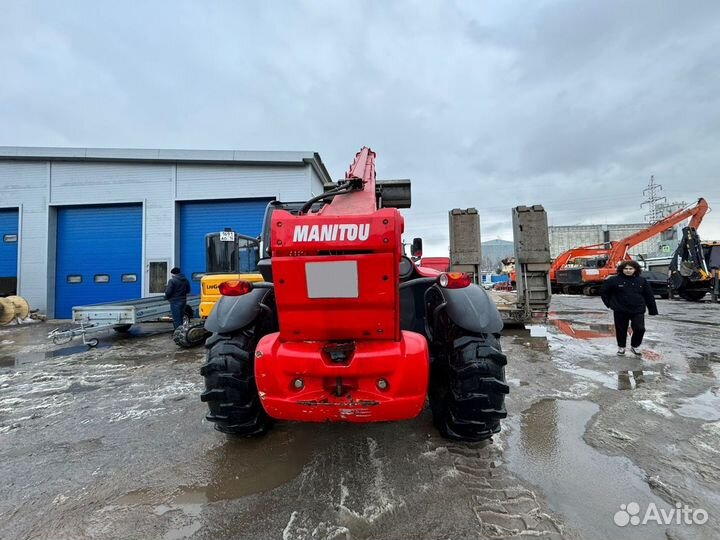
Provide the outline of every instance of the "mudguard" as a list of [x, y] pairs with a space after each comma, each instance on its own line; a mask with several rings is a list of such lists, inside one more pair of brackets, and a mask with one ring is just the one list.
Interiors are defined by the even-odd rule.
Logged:
[[214, 333], [229, 333], [242, 328], [248, 325], [254, 321], [260, 311], [260, 304], [268, 293], [272, 291], [272, 287], [256, 287], [250, 293], [240, 296], [224, 296], [219, 299], [205, 323], [205, 329]]
[[502, 319], [496, 306], [485, 290], [474, 284], [460, 289], [450, 289], [438, 287], [447, 304], [446, 308], [448, 316], [457, 325], [469, 331], [477, 333], [499, 333], [503, 327]]

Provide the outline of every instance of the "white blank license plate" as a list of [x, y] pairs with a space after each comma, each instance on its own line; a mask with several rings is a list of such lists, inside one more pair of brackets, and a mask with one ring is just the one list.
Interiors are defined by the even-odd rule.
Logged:
[[305, 267], [308, 298], [358, 298], [358, 274], [356, 261], [339, 261], [335, 262], [328, 262], [306, 263]]

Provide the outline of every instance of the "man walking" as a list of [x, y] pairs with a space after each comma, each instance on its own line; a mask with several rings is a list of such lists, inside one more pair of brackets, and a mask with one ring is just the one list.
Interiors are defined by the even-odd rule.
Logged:
[[174, 330], [183, 324], [183, 316], [185, 309], [187, 297], [191, 290], [190, 284], [186, 277], [181, 272], [180, 268], [175, 267], [171, 269], [171, 277], [165, 291], [165, 298], [170, 304], [173, 321]]
[[605, 306], [613, 310], [618, 351], [617, 355], [625, 355], [628, 327], [632, 327], [631, 352], [637, 356], [641, 356], [640, 348], [645, 331], [644, 316], [646, 308], [650, 316], [656, 316], [658, 312], [653, 292], [648, 282], [640, 276], [641, 270], [639, 265], [636, 261], [628, 260], [618, 264], [617, 274], [605, 280], [601, 289], [601, 297]]

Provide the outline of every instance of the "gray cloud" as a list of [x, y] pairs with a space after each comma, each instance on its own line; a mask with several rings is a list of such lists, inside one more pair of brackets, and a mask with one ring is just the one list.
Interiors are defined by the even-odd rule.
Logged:
[[[651, 173], [665, 186], [669, 198], [691, 201], [700, 196], [719, 202], [720, 102], [720, 3], [527, 1], [511, 3], [447, 2], [286, 2], [16, 3], [4, 2], [0, 22], [0, 145], [36, 145], [317, 150], [334, 176], [340, 178], [360, 145], [369, 145], [378, 152], [377, 174], [387, 178], [412, 177], [414, 208], [406, 212], [408, 236], [423, 235], [428, 254], [441, 254], [447, 247], [447, 209], [474, 206], [481, 210], [484, 238], [510, 237], [510, 207], [519, 204], [544, 203], [554, 224], [641, 220], [642, 191]], [[705, 219], [702, 236], [720, 238], [720, 211]]]

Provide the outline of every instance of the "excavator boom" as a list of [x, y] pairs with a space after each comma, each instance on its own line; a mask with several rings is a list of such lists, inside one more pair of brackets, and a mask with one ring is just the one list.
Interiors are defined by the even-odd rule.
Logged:
[[707, 203], [704, 198], [700, 198], [695, 205], [681, 209], [644, 229], [633, 234], [619, 241], [613, 243], [610, 253], [610, 262], [613, 267], [628, 258], [627, 252], [633, 247], [647, 240], [680, 223], [691, 217], [690, 227], [697, 229], [702, 221], [709, 208]]
[[[612, 241], [607, 244], [597, 244], [569, 250], [562, 254], [555, 260], [551, 269], [551, 281], [556, 289], [561, 289], [565, 292], [581, 291], [585, 294], [590, 295], [598, 294], [601, 282], [614, 273], [617, 266], [624, 260], [630, 259], [628, 252], [633, 247], [690, 218], [690, 227], [698, 228], [709, 208], [705, 199], [701, 198], [693, 205], [679, 210], [642, 230], [632, 234], [618, 241]], [[594, 268], [568, 267], [569, 260], [586, 257], [598, 259]]]

